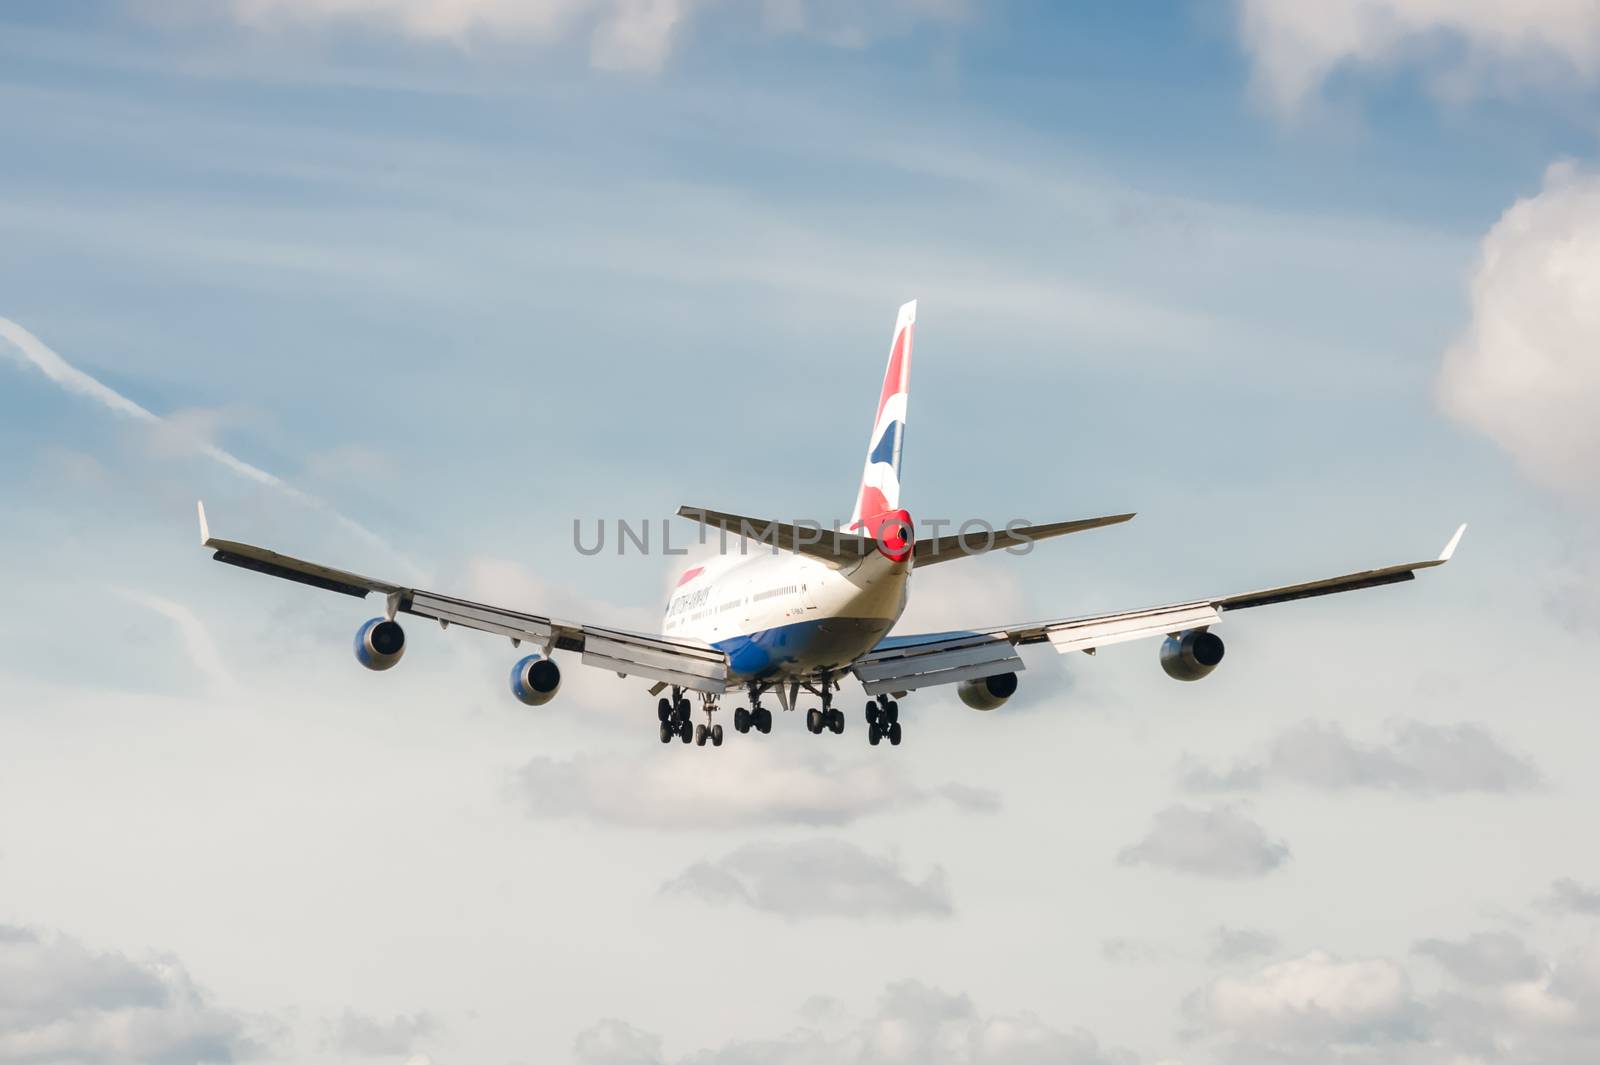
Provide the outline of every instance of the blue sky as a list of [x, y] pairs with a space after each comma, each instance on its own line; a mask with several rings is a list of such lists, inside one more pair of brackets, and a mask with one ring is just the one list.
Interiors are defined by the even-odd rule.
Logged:
[[[1600, 23], [1581, 6], [1539, 0], [1517, 15], [1404, 0], [1142, 4], [645, 0], [249, 0], [212, 4], [7, 4], [0, 24], [0, 524], [0, 742], [13, 756], [0, 802], [1, 977], [56, 990], [0, 1027], [0, 1062], [64, 1016], [62, 1059], [497, 1062], [995, 1061], [1292, 1062], [1557, 1061], [1589, 1054], [1600, 1018], [1587, 831], [1594, 564], [1600, 181], [1594, 175]], [[1417, 584], [1230, 622], [1228, 666], [1199, 686], [1172, 685], [1147, 649], [1030, 662], [1016, 706], [985, 717], [938, 693], [916, 700], [913, 742], [873, 759], [856, 733], [825, 744], [792, 729], [715, 753], [658, 749], [642, 692], [612, 677], [574, 677], [555, 705], [523, 714], [501, 689], [508, 649], [467, 634], [418, 634], [403, 669], [374, 678], [347, 661], [354, 605], [220, 571], [194, 547], [193, 499], [206, 497], [217, 533], [558, 615], [652, 625], [675, 563], [575, 553], [572, 520], [665, 518], [681, 504], [827, 521], [848, 510], [895, 306], [921, 298], [904, 487], [913, 514], [1050, 521], [1137, 509], [1133, 524], [919, 577], [910, 625], [992, 624], [1188, 598], [1431, 554], [1461, 519], [1474, 525], [1455, 564]], [[128, 417], [46, 375], [19, 332], [160, 421]], [[64, 971], [157, 989], [85, 1010]], [[135, 1047], [114, 1034], [141, 1009], [169, 1035]], [[795, 894], [844, 900], [835, 913], [783, 903]], [[706, 880], [746, 879], [746, 895], [707, 896]]]

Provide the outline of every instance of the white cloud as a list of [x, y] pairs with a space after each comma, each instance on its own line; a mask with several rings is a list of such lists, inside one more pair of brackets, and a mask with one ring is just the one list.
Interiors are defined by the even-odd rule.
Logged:
[[[391, 30], [415, 39], [448, 41], [464, 47], [480, 41], [508, 41], [554, 46], [572, 38], [587, 38], [591, 63], [601, 69], [653, 72], [664, 67], [685, 30], [706, 9], [717, 6], [709, 0], [231, 0], [232, 16], [251, 29], [276, 30], [322, 24], [351, 24]], [[966, 0], [880, 0], [843, 4], [828, 0], [764, 0], [761, 23], [767, 33], [805, 35], [835, 46], [857, 47], [920, 21], [953, 21], [966, 13]]]
[[1600, 175], [1567, 163], [1550, 167], [1538, 195], [1518, 200], [1485, 236], [1471, 287], [1472, 317], [1467, 329], [1445, 354], [1439, 385], [1442, 404], [1450, 414], [1489, 437], [1508, 451], [1531, 478], [1564, 495], [1588, 503], [1600, 503], [1600, 482], [1593, 476], [1600, 463], [1600, 315]]
[[604, 1019], [580, 1033], [574, 1043], [574, 1058], [578, 1065], [653, 1065], [663, 1061], [662, 1040], [657, 1036], [644, 1032], [618, 1019]]
[[1187, 762], [1180, 771], [1185, 790], [1195, 793], [1256, 790], [1268, 783], [1284, 782], [1326, 791], [1368, 789], [1439, 795], [1472, 792], [1506, 793], [1527, 790], [1539, 784], [1539, 774], [1529, 763], [1509, 751], [1483, 729], [1471, 724], [1437, 726], [1418, 721], [1401, 721], [1392, 726], [1393, 738], [1385, 744], [1368, 744], [1351, 739], [1338, 724], [1311, 721], [1288, 729], [1273, 740], [1264, 760], [1239, 762], [1222, 772]]
[[1589, 0], [1410, 0], [1239, 0], [1238, 17], [1240, 40], [1252, 59], [1257, 90], [1276, 111], [1287, 116], [1302, 108], [1334, 74], [1345, 68], [1391, 66], [1406, 60], [1419, 60], [1432, 72], [1435, 91], [1456, 97], [1558, 81], [1592, 82], [1600, 72], [1600, 7]]
[[661, 886], [663, 894], [693, 897], [717, 905], [742, 905], [793, 920], [820, 917], [866, 918], [949, 917], [953, 911], [944, 870], [936, 866], [918, 881], [906, 874], [897, 856], [871, 854], [843, 840], [815, 839], [789, 843], [757, 843], [742, 847], [721, 859], [696, 863]]
[[[736, 1041], [679, 1059], [685, 1065], [810, 1065], [817, 1062], [849, 1062], [862, 1065], [1129, 1065], [1135, 1059], [1125, 1052], [1103, 1048], [1093, 1035], [1082, 1029], [1059, 1029], [1030, 1014], [984, 1014], [967, 995], [950, 994], [914, 981], [904, 981], [886, 987], [872, 1014], [845, 1023], [838, 1032], [827, 1032], [809, 1022], [773, 1038]], [[659, 1039], [617, 1021], [604, 1021], [579, 1036], [577, 1057], [581, 1065], [651, 1065], [663, 1061]]]
[[1271, 965], [1248, 977], [1219, 979], [1203, 992], [1200, 1001], [1201, 1011], [1214, 1022], [1232, 1031], [1274, 1040], [1292, 1034], [1298, 1041], [1314, 1036], [1332, 1043], [1366, 1042], [1411, 1030], [1418, 1011], [1407, 976], [1399, 966], [1385, 959], [1344, 961], [1319, 951], [1304, 957]]
[[326, 1043], [343, 1056], [376, 1057], [394, 1057], [411, 1052], [417, 1040], [432, 1033], [436, 1026], [431, 1017], [423, 1013], [398, 1015], [385, 1021], [347, 1009], [338, 1019], [330, 1024]]
[[735, 735], [729, 747], [714, 751], [671, 745], [634, 759], [585, 754], [566, 761], [536, 757], [519, 771], [516, 784], [529, 811], [539, 817], [566, 816], [622, 825], [696, 829], [783, 824], [833, 827], [924, 800], [928, 794], [910, 782], [893, 763], [883, 759], [835, 760], [817, 752]]
[[0, 925], [0, 1063], [80, 1063], [84, 1065], [138, 1062], [150, 1065], [192, 1065], [196, 1062], [224, 1063], [248, 1056], [254, 1048], [242, 1017], [211, 1007], [180, 964], [170, 958], [138, 962], [116, 954], [95, 952], [69, 938]]
[[1122, 850], [1117, 859], [1124, 865], [1149, 864], [1185, 873], [1222, 878], [1243, 878], [1264, 876], [1284, 864], [1291, 854], [1285, 842], [1269, 838], [1264, 829], [1245, 814], [1228, 806], [1203, 810], [1173, 805], [1155, 815], [1151, 829], [1143, 840]]

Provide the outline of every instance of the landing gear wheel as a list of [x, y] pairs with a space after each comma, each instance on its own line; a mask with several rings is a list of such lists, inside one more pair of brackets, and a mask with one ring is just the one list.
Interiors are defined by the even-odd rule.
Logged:
[[659, 726], [660, 741], [664, 744], [670, 743], [674, 735], [674, 731], [671, 725], [663, 721]]
[[691, 723], [685, 717], [678, 722], [677, 731], [679, 737], [683, 743], [687, 744], [693, 739], [693, 731]]
[[899, 722], [895, 721], [890, 724], [887, 735], [892, 745], [898, 746], [901, 742], [902, 736], [902, 728]]
[[875, 724], [877, 720], [879, 711], [876, 702], [867, 702], [865, 709], [865, 719], [869, 725]]
[[807, 712], [806, 723], [808, 730], [814, 734], [820, 734], [823, 728], [823, 713], [818, 709], [813, 708]]
[[720, 723], [713, 726], [710, 731], [711, 742], [713, 746], [720, 747], [723, 742], [723, 729]]
[[845, 719], [843, 711], [834, 707], [827, 712], [827, 726], [835, 735], [842, 734], [845, 726]]
[[737, 731], [741, 733], [747, 733], [750, 729], [752, 723], [750, 712], [741, 706], [734, 711], [734, 726]]
[[891, 701], [886, 705], [883, 717], [885, 722], [892, 725], [898, 722], [898, 702]]
[[689, 700], [685, 698], [681, 698], [677, 701], [676, 708], [677, 715], [686, 720], [690, 717], [691, 709]]
[[708, 731], [704, 725], [697, 725], [694, 729], [694, 743], [698, 746], [704, 746], [707, 739]]
[[673, 705], [671, 701], [665, 698], [661, 698], [658, 703], [658, 720], [663, 723], [668, 722], [673, 714]]
[[874, 746], [879, 745], [883, 737], [883, 733], [875, 722], [869, 725], [868, 735], [869, 743]]
[[754, 724], [758, 731], [763, 734], [770, 734], [772, 727], [772, 716], [770, 710], [763, 708], [753, 711], [755, 718]]

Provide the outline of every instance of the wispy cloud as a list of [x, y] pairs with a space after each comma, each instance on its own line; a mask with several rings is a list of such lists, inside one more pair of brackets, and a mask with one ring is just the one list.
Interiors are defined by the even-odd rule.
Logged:
[[715, 905], [740, 905], [793, 920], [821, 917], [856, 919], [925, 917], [948, 918], [953, 912], [944, 870], [937, 865], [921, 880], [911, 879], [896, 856], [871, 854], [843, 840], [817, 839], [790, 843], [763, 843], [747, 845], [720, 859], [695, 863], [661, 886], [662, 894], [690, 897]]
[[1441, 726], [1419, 721], [1396, 722], [1392, 739], [1385, 743], [1364, 743], [1350, 738], [1339, 724], [1308, 721], [1284, 731], [1271, 742], [1265, 759], [1238, 761], [1224, 771], [1186, 761], [1180, 768], [1180, 780], [1186, 791], [1199, 794], [1258, 790], [1271, 783], [1291, 783], [1323, 791], [1381, 790], [1423, 795], [1523, 792], [1539, 786], [1539, 770], [1473, 723]]
[[208, 458], [239, 477], [272, 490], [299, 504], [326, 514], [342, 527], [392, 556], [399, 554], [380, 536], [338, 511], [330, 504], [301, 490], [283, 479], [244, 460], [193, 431], [193, 426], [181, 418], [177, 420], [157, 414], [74, 366], [23, 326], [0, 315], [0, 338], [8, 342], [24, 364], [37, 370], [69, 393], [92, 401], [112, 412], [145, 425], [156, 431], [162, 446], [170, 448], [176, 441], [187, 441], [194, 452]]
[[114, 594], [157, 614], [171, 622], [178, 631], [186, 654], [194, 668], [206, 678], [220, 694], [232, 695], [239, 691], [239, 683], [228, 668], [206, 624], [186, 605], [155, 594], [130, 588], [118, 587], [110, 589]]

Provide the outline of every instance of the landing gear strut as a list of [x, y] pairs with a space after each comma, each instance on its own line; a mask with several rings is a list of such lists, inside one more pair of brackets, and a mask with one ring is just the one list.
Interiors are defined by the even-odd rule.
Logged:
[[681, 689], [673, 688], [671, 698], [661, 698], [658, 703], [659, 737], [663, 744], [670, 743], [675, 737], [687, 744], [693, 737], [693, 727], [690, 720], [691, 708], [689, 700], [683, 696]]
[[868, 734], [869, 743], [877, 745], [886, 737], [892, 745], [899, 745], [902, 739], [902, 728], [898, 718], [898, 704], [886, 695], [880, 695], [875, 702], [867, 702], [865, 710], [866, 719], [869, 725]]
[[806, 721], [808, 730], [819, 735], [824, 731], [830, 731], [837, 735], [843, 733], [845, 722], [843, 711], [832, 706], [832, 693], [835, 685], [830, 674], [823, 674], [821, 681], [821, 690], [816, 692], [820, 696], [822, 703], [821, 708], [808, 711]]
[[760, 706], [760, 698], [767, 687], [752, 683], [749, 688], [751, 706], [748, 710], [742, 707], [736, 709], [734, 713], [734, 728], [741, 733], [748, 733], [752, 728], [763, 734], [770, 733], [772, 726], [772, 716], [770, 711]]

